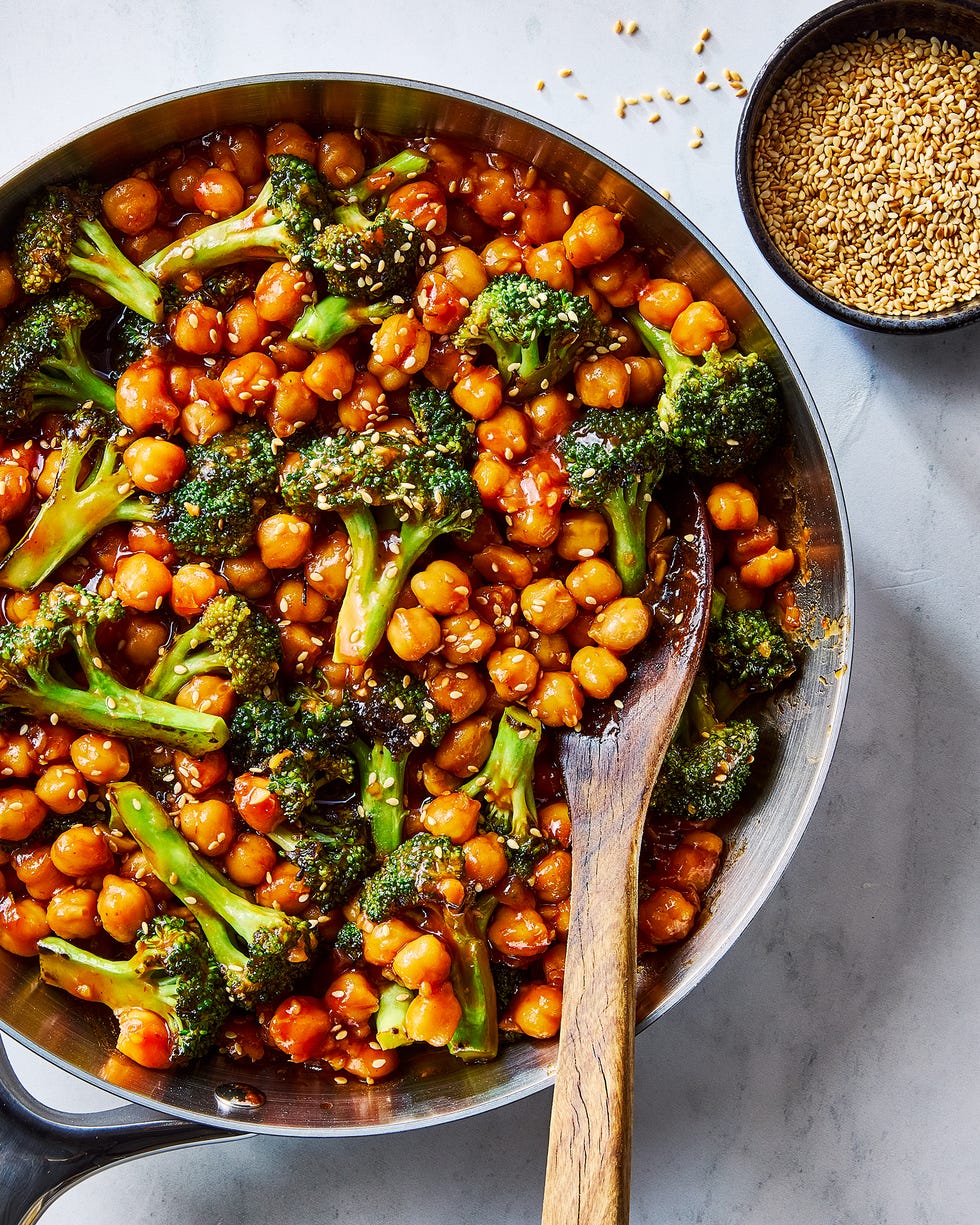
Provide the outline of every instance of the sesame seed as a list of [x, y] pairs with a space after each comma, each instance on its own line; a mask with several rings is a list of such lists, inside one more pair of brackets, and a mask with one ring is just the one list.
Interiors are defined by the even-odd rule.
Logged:
[[558, 76], [561, 78], [568, 78], [573, 74], [573, 70], [569, 68], [563, 68], [558, 71]]
[[[540, 92], [545, 89], [545, 84], [544, 80], [540, 79], [536, 82], [535, 87], [536, 91]], [[455, 185], [453, 184], [451, 187]]]

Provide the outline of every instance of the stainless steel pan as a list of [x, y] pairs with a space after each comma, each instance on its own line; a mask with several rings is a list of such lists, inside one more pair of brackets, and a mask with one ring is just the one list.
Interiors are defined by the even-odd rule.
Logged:
[[[801, 543], [805, 538], [810, 577], [798, 590], [811, 641], [798, 684], [766, 717], [764, 752], [770, 767], [747, 816], [729, 833], [729, 855], [712, 895], [709, 921], [671, 957], [639, 976], [639, 1026], [644, 1028], [689, 992], [731, 945], [778, 881], [809, 819], [825, 777], [842, 718], [851, 646], [852, 562], [842, 497], [827, 438], [799, 372], [769, 320], [731, 266], [679, 213], [630, 172], [574, 138], [506, 107], [458, 92], [396, 79], [333, 74], [249, 78], [185, 91], [124, 111], [50, 149], [0, 181], [0, 242], [17, 209], [38, 186], [95, 170], [108, 179], [168, 144], [226, 125], [295, 119], [313, 128], [362, 126], [397, 134], [443, 133], [501, 150], [533, 164], [581, 199], [613, 205], [628, 217], [638, 238], [660, 257], [660, 267], [716, 302], [736, 321], [741, 338], [770, 361], [781, 383], [794, 439], [793, 479], [785, 488]], [[97, 1167], [154, 1148], [245, 1132], [334, 1137], [418, 1128], [496, 1108], [544, 1088], [552, 1076], [554, 1044], [510, 1046], [494, 1064], [468, 1068], [435, 1053], [420, 1058], [390, 1083], [341, 1086], [296, 1066], [245, 1069], [216, 1056], [190, 1069], [168, 1074], [139, 1068], [114, 1054], [112, 1022], [36, 982], [36, 965], [0, 953], [0, 1028], [56, 1064], [130, 1101], [110, 1117], [73, 1118], [42, 1109], [17, 1084], [4, 1060], [0, 1069], [0, 1225], [35, 1218], [61, 1189]]]

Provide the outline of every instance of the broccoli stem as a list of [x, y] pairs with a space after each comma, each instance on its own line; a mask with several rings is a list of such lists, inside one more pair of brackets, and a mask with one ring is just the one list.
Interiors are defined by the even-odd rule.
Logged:
[[449, 1042], [449, 1051], [465, 1062], [488, 1061], [496, 1056], [499, 1041], [496, 994], [485, 931], [496, 903], [490, 895], [473, 907], [456, 912], [446, 907], [426, 910], [426, 925], [434, 927], [452, 951], [451, 983], [462, 1012], [461, 1019]]
[[339, 340], [365, 325], [378, 323], [396, 311], [400, 304], [390, 303], [363, 304], [341, 296], [328, 296], [322, 298], [304, 311], [294, 326], [288, 339], [299, 347], [313, 351], [325, 351], [333, 347]]
[[58, 356], [45, 358], [40, 371], [29, 377], [28, 382], [33, 396], [37, 399], [49, 397], [74, 403], [90, 401], [114, 414], [116, 408], [115, 391], [108, 383], [93, 371], [82, 348], [80, 330], [69, 329], [64, 334]]
[[41, 952], [41, 973], [43, 981], [88, 1001], [105, 1004], [115, 1011], [131, 1007], [145, 1008], [167, 1018], [172, 1015], [172, 1009], [162, 1000], [159, 986], [151, 979], [136, 972], [131, 961], [111, 960], [94, 954], [58, 937], [46, 937], [39, 945]]
[[195, 626], [178, 635], [150, 671], [142, 687], [142, 692], [147, 697], [170, 702], [182, 686], [194, 677], [223, 667], [218, 651], [201, 650], [202, 640]]
[[397, 982], [389, 982], [382, 988], [379, 999], [379, 1006], [374, 1018], [378, 1045], [385, 1050], [392, 1049], [409, 1044], [410, 1040], [406, 1031], [406, 1013], [416, 994]]
[[624, 595], [634, 596], [643, 588], [647, 576], [646, 524], [652, 489], [656, 483], [655, 477], [641, 477], [630, 487], [617, 490], [603, 503], [603, 509], [611, 530], [611, 553], [613, 564], [623, 584]]
[[113, 299], [122, 303], [152, 322], [161, 323], [164, 314], [161, 291], [143, 271], [127, 259], [100, 222], [89, 219], [79, 220], [80, 233], [67, 260], [68, 267], [73, 274], [104, 289]]
[[429, 165], [429, 157], [412, 149], [405, 149], [396, 154], [369, 170], [362, 178], [342, 193], [345, 199], [352, 204], [362, 204], [381, 193], [388, 194], [426, 171]]
[[648, 322], [637, 309], [633, 308], [626, 312], [628, 320], [636, 330], [647, 349], [661, 360], [665, 369], [665, 382], [669, 395], [676, 385], [696, 365], [691, 358], [681, 353], [674, 344], [668, 331]]
[[507, 706], [501, 715], [491, 753], [478, 775], [460, 788], [463, 793], [476, 798], [483, 798], [493, 814], [505, 815], [507, 828], [494, 831], [521, 843], [531, 837], [531, 830], [536, 818], [536, 807], [533, 794], [534, 761], [541, 738], [542, 726], [538, 719], [521, 706]]
[[370, 745], [354, 740], [352, 751], [357, 762], [361, 780], [361, 799], [365, 817], [369, 821], [377, 853], [382, 856], [390, 854], [402, 841], [403, 824], [406, 813], [404, 802], [404, 785], [407, 757], [395, 757], [384, 744], [377, 743]]

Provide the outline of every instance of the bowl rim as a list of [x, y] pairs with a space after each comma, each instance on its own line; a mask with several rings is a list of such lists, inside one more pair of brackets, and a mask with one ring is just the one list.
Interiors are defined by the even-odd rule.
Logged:
[[[980, 321], [980, 294], [973, 305], [923, 316], [885, 316], [852, 307], [818, 289], [795, 269], [780, 252], [763, 222], [754, 187], [753, 152], [757, 127], [767, 106], [790, 72], [784, 70], [786, 63], [804, 40], [816, 34], [828, 36], [834, 28], [864, 11], [868, 12], [869, 22], [866, 33], [878, 31], [896, 32], [900, 29], [918, 30], [918, 26], [898, 20], [875, 22], [872, 15], [902, 8], [902, 0], [839, 0], [835, 4], [812, 15], [785, 36], [763, 63], [749, 89], [736, 133], [735, 154], [735, 175], [737, 194], [745, 222], [760, 252], [772, 268], [789, 287], [816, 308], [840, 321], [865, 330], [889, 334], [922, 335], [955, 330]], [[980, 50], [980, 4], [972, 0], [952, 0], [946, 5], [973, 15], [979, 24], [976, 50]], [[823, 50], [836, 44], [831, 35], [826, 38]]]
[[[488, 109], [490, 113], [511, 118], [576, 149], [612, 171], [670, 215], [704, 249], [732, 281], [769, 334], [803, 402], [824, 461], [833, 503], [840, 525], [841, 621], [838, 674], [833, 679], [821, 758], [800, 803], [795, 820], [780, 840], [779, 850], [712, 956], [700, 960], [697, 976], [669, 994], [637, 1023], [638, 1034], [691, 992], [731, 948], [775, 888], [798, 845], [820, 797], [842, 728], [852, 662], [855, 612], [853, 554], [851, 535], [836, 461], [816, 403], [782, 335], [740, 273], [691, 220], [638, 175], [587, 142], [536, 116], [480, 95], [424, 81], [390, 75], [323, 71], [263, 74], [218, 80], [158, 95], [112, 113], [57, 140], [0, 176], [0, 194], [6, 191], [41, 162], [110, 125], [182, 99], [257, 86], [308, 83], [316, 85], [344, 82], [418, 91]], [[136, 1089], [117, 1085], [81, 1068], [10, 1025], [0, 1015], [0, 1032], [54, 1065], [101, 1090], [170, 1116], [243, 1133], [337, 1138], [375, 1135], [391, 1130], [412, 1130], [467, 1118], [519, 1101], [549, 1086], [555, 1074], [555, 1059], [542, 1060], [536, 1072], [521, 1084], [504, 1087], [486, 1099], [461, 1097], [452, 1109], [435, 1115], [424, 1112], [396, 1124], [299, 1127], [263, 1123], [248, 1117], [205, 1112], [169, 1101], [163, 1103]]]

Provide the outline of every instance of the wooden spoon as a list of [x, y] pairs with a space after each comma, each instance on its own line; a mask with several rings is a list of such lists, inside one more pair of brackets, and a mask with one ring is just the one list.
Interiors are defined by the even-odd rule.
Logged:
[[542, 1225], [625, 1225], [629, 1218], [629, 1200], [636, 1000], [637, 898], [639, 853], [649, 797], [698, 667], [708, 627], [712, 579], [711, 546], [703, 501], [692, 485], [685, 485], [677, 496], [672, 525], [677, 541], [663, 596], [655, 611], [655, 628], [618, 710], [611, 701], [597, 708], [579, 731], [562, 734], [559, 751], [572, 823], [573, 859], [570, 926], [565, 961], [563, 1014], [552, 1115]]

